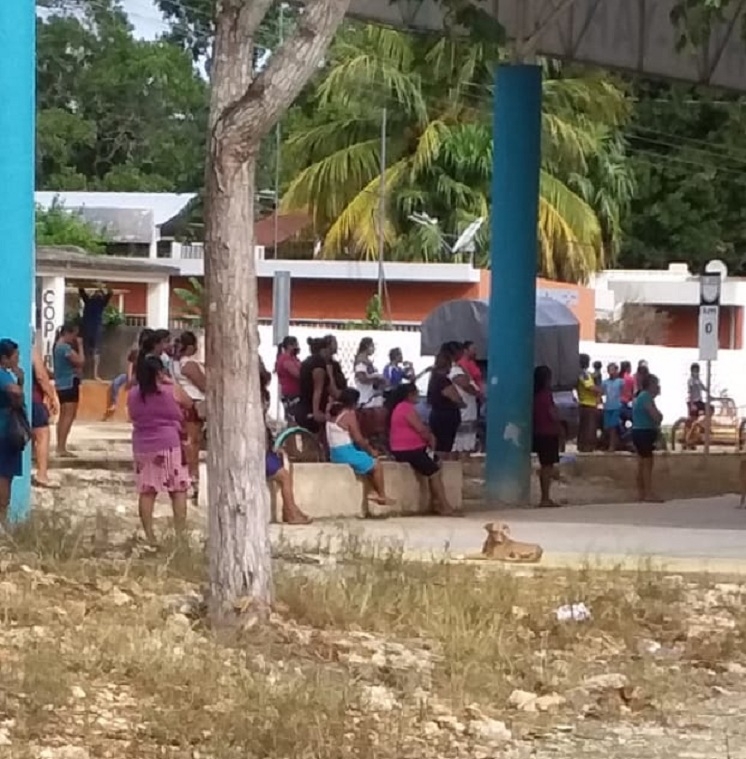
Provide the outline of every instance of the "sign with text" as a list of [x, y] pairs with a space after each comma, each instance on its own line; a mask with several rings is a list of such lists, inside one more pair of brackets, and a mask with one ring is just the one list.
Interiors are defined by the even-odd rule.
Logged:
[[720, 274], [707, 273], [700, 276], [699, 341], [699, 360], [709, 361], [716, 360], [719, 346], [719, 312], [721, 285], [721, 279]]
[[53, 289], [44, 289], [42, 293], [41, 316], [41, 325], [42, 353], [46, 363], [50, 368], [52, 365], [52, 356], [54, 341], [58, 323], [60, 316], [57, 312], [56, 296]]

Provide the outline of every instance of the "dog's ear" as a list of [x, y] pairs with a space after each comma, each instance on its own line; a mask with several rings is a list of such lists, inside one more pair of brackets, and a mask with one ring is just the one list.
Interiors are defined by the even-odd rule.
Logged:
[[490, 523], [484, 524], [484, 528], [487, 533], [492, 534], [495, 530], [495, 523]]
[[506, 523], [502, 523], [498, 525], [498, 530], [503, 534], [506, 536], [510, 536], [510, 528]]

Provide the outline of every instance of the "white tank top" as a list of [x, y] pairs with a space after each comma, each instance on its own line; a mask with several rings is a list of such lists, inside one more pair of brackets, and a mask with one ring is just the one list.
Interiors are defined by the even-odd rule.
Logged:
[[197, 401], [201, 401], [205, 400], [205, 396], [203, 392], [192, 383], [182, 372], [183, 367], [190, 363], [195, 363], [202, 367], [200, 362], [195, 358], [191, 357], [185, 357], [173, 363], [173, 372], [174, 378], [190, 399]]
[[349, 432], [341, 427], [338, 422], [349, 412], [344, 410], [338, 417], [336, 421], [326, 421], [326, 430], [327, 442], [330, 449], [352, 444], [352, 441]]

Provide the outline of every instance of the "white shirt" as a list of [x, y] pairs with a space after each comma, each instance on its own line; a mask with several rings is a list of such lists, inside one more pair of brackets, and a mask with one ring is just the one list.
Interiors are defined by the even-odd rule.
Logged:
[[344, 411], [337, 416], [337, 421], [326, 421], [326, 428], [327, 443], [330, 449], [352, 444], [351, 436], [348, 431], [340, 426], [339, 423], [348, 412]]
[[359, 407], [374, 408], [382, 406], [384, 400], [382, 394], [371, 384], [360, 382], [357, 378], [357, 374], [372, 374], [376, 373], [371, 364], [361, 361], [354, 366], [355, 382], [354, 380], [355, 387], [360, 394]]
[[205, 396], [203, 392], [192, 383], [183, 373], [183, 368], [190, 363], [194, 363], [204, 370], [203, 364], [193, 357], [184, 357], [179, 360], [173, 362], [173, 377], [191, 399], [197, 401], [201, 401], [205, 400]]

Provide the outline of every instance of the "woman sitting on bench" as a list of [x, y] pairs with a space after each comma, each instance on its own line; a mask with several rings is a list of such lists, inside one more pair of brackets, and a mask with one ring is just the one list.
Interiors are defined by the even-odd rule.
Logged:
[[397, 462], [406, 463], [419, 475], [427, 479], [430, 490], [433, 512], [443, 516], [454, 516], [456, 512], [448, 501], [442, 477], [440, 464], [430, 452], [435, 449], [436, 439], [429, 427], [422, 420], [417, 409], [419, 394], [416, 384], [402, 384], [393, 390], [388, 404], [390, 408], [389, 445], [393, 457]]
[[331, 463], [348, 464], [357, 475], [368, 479], [374, 492], [368, 497], [377, 504], [390, 505], [395, 503], [385, 495], [382, 465], [376, 460], [378, 454], [361, 434], [357, 418], [356, 411], [360, 396], [359, 392], [352, 388], [345, 388], [340, 392], [339, 397], [331, 406], [329, 412], [329, 419], [326, 424], [326, 431]]

